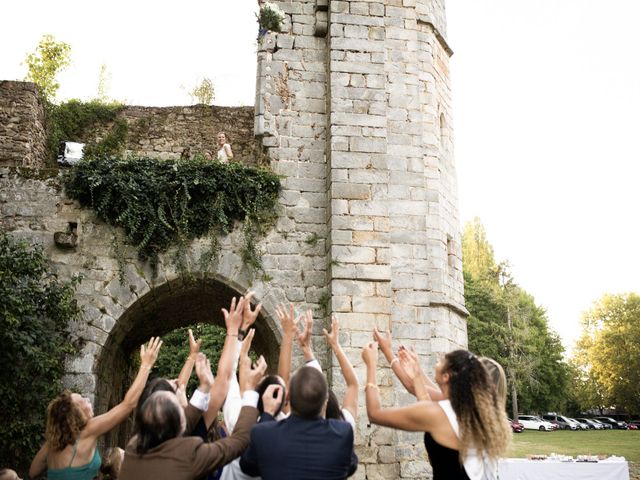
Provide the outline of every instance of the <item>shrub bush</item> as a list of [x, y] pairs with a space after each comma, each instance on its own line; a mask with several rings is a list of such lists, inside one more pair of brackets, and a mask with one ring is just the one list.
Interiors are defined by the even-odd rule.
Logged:
[[0, 336], [0, 410], [2, 430], [0, 437], [0, 466], [8, 466], [25, 471], [41, 444], [44, 432], [46, 409], [49, 401], [62, 390], [60, 381], [64, 371], [65, 356], [75, 351], [69, 341], [68, 324], [80, 314], [74, 298], [76, 279], [64, 283], [54, 276], [40, 247], [32, 248], [25, 242], [15, 240], [5, 232], [0, 233]]

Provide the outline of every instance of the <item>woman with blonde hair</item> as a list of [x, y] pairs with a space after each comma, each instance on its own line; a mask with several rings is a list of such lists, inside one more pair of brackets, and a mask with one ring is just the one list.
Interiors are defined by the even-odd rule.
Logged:
[[480, 480], [497, 478], [497, 460], [506, 453], [511, 434], [504, 409], [504, 401], [499, 397], [498, 390], [483, 363], [478, 357], [466, 350], [456, 350], [445, 355], [437, 364], [435, 370], [435, 381], [442, 395], [442, 400], [436, 401], [431, 399], [419, 366], [406, 352], [399, 357], [412, 388], [424, 400], [405, 407], [382, 408], [376, 378], [378, 347], [377, 342], [371, 342], [363, 349], [362, 356], [367, 369], [366, 402], [368, 416], [371, 423], [403, 430], [425, 432], [424, 441], [433, 470], [433, 480]]
[[45, 437], [45, 443], [37, 454], [32, 462], [29, 472], [31, 478], [41, 475], [46, 470], [48, 480], [89, 480], [96, 477], [101, 465], [101, 458], [97, 448], [97, 443], [100, 436], [110, 431], [126, 419], [134, 409], [147, 381], [149, 373], [157, 358], [162, 341], [152, 337], [147, 345], [142, 345], [140, 349], [141, 364], [137, 375], [122, 402], [102, 415], [94, 416], [91, 402], [77, 393], [66, 391], [50, 402], [47, 411], [47, 421]]
[[217, 153], [217, 159], [222, 163], [228, 163], [233, 157], [233, 153], [225, 132], [220, 132], [217, 137], [218, 145], [219, 149]]

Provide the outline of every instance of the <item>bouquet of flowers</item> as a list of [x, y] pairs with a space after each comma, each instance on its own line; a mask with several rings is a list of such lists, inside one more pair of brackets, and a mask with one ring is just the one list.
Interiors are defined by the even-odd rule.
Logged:
[[258, 15], [258, 21], [260, 28], [260, 32], [263, 36], [268, 31], [280, 32], [285, 18], [285, 13], [275, 4], [270, 2], [266, 2], [260, 5], [260, 11]]

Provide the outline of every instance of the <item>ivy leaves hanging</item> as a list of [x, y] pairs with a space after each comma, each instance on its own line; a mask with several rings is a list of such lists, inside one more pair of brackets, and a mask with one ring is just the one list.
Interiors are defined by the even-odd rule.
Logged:
[[216, 235], [227, 234], [233, 229], [234, 221], [244, 221], [242, 257], [246, 265], [254, 271], [263, 269], [256, 247], [256, 238], [261, 236], [276, 217], [277, 198], [281, 187], [278, 176], [264, 168], [237, 163], [223, 164], [200, 158], [189, 160], [166, 161], [148, 158], [135, 158], [119, 159], [97, 156], [79, 162], [65, 179], [66, 193], [84, 206], [92, 207], [104, 222], [124, 230], [125, 240], [136, 247], [140, 258], [156, 263], [159, 254], [174, 246], [178, 247], [178, 259], [183, 258], [190, 240], [210, 235], [214, 250], [217, 244]]

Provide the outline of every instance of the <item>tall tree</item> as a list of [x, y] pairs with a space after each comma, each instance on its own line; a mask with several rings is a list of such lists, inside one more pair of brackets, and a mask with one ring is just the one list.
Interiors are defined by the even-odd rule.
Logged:
[[557, 335], [549, 329], [545, 310], [537, 305], [534, 298], [515, 283], [509, 272], [507, 263], [496, 263], [492, 247], [487, 238], [485, 229], [477, 218], [465, 226], [462, 243], [463, 247], [465, 289], [465, 302], [470, 314], [468, 321], [469, 348], [476, 353], [494, 358], [504, 366], [508, 376], [510, 394], [508, 404], [514, 416], [520, 411], [562, 410], [566, 403], [564, 393], [569, 380], [568, 367], [562, 358], [563, 348]]
[[574, 361], [582, 370], [584, 381], [596, 386], [601, 392], [601, 400], [612, 406], [634, 413], [640, 412], [640, 295], [633, 293], [614, 295], [606, 294], [583, 316], [582, 323], [583, 333], [577, 345]]
[[47, 34], [43, 36], [34, 52], [27, 55], [25, 62], [28, 68], [28, 72], [25, 80], [36, 83], [47, 101], [53, 102], [60, 84], [55, 80], [58, 73], [70, 65], [70, 56], [71, 48], [69, 44], [56, 41], [53, 35]]

